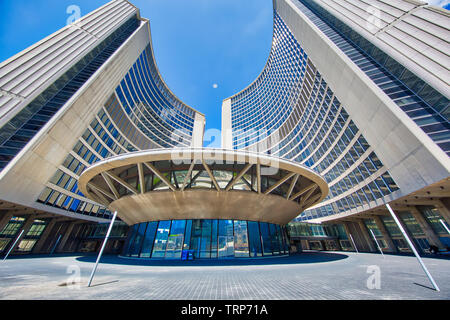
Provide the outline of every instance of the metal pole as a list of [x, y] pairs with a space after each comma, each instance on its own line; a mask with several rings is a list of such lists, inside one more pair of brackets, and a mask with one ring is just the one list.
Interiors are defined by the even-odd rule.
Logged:
[[88, 283], [88, 287], [90, 287], [97, 268], [102, 255], [107, 242], [114, 223], [117, 215], [117, 210], [114, 214], [112, 219], [108, 230], [100, 251], [95, 265], [90, 276], [89, 282]]
[[60, 234], [57, 239], [57, 240], [54, 245], [50, 253], [52, 255], [54, 252], [56, 248], [59, 243], [60, 239], [61, 239], [62, 235]]
[[378, 243], [378, 242], [372, 230], [370, 229], [369, 229], [379, 250], [383, 257], [384, 258], [385, 258], [382, 250]]
[[441, 224], [442, 224], [448, 233], [450, 234], [450, 230], [449, 229], [445, 223], [441, 218], [440, 220]]
[[351, 234], [349, 232], [349, 235], [352, 241], [354, 247], [357, 253], [359, 253], [355, 243]]
[[7, 254], [6, 255], [3, 260], [4, 261], [6, 260], [10, 253], [14, 248], [17, 242], [18, 242], [25, 230], [22, 230], [18, 237], [16, 239], [14, 243], [11, 247]]
[[408, 243], [411, 249], [415, 255], [421, 266], [428, 277], [430, 281], [433, 285], [436, 291], [440, 291], [439, 287], [437, 285], [432, 276], [429, 272], [410, 239], [392, 209], [388, 203], [385, 204], [391, 215], [398, 227], [401, 231], [404, 237]]

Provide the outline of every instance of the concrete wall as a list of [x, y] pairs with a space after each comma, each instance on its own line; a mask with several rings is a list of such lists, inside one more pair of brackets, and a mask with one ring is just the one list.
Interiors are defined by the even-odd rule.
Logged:
[[97, 45], [99, 44], [133, 15], [139, 15], [138, 10], [128, 2], [123, 0], [115, 0], [108, 3], [84, 17], [56, 32], [0, 64], [0, 127], [10, 120], [46, 88], [62, 75]]
[[[405, 195], [436, 182], [448, 176], [450, 171], [450, 162], [447, 155], [383, 92], [347, 57], [296, 7], [293, 0], [278, 0], [276, 4], [277, 11], [306, 51], [313, 62], [346, 109], [350, 116], [373, 148], [398, 185], [401, 189], [386, 197], [388, 201]], [[374, 206], [381, 204], [380, 200], [366, 207]], [[340, 215], [344, 216], [357, 212], [354, 210]]]
[[52, 212], [82, 218], [90, 218], [42, 205], [35, 202], [47, 182], [53, 175], [69, 153], [78, 139], [106, 101], [150, 41], [148, 22], [145, 22], [84, 85], [44, 127], [17, 156], [0, 174], [0, 190], [2, 190], [2, 199], [8, 201], [35, 208], [43, 209]]

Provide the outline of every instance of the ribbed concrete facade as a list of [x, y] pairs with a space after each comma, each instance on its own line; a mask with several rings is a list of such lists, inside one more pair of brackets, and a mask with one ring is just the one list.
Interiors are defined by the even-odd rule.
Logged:
[[[157, 68], [152, 47], [149, 21], [140, 17], [139, 10], [126, 0], [114, 0], [0, 64], [0, 252], [43, 253], [97, 250], [113, 210], [119, 210], [123, 220], [115, 228], [109, 250], [133, 257], [179, 259], [189, 250], [195, 258], [260, 257], [294, 252], [295, 241], [308, 249], [376, 251], [377, 245], [371, 238], [372, 231], [384, 250], [395, 252], [409, 249], [383, 204], [390, 203], [411, 236], [424, 251], [434, 244], [441, 249], [450, 244], [445, 225], [450, 223], [450, 177], [449, 70], [448, 43], [450, 23], [448, 12], [413, 0], [274, 0], [274, 28], [272, 48], [266, 65], [258, 78], [244, 90], [225, 100], [222, 106], [222, 149], [202, 149], [205, 117], [178, 99], [165, 84]], [[172, 155], [185, 150], [183, 162], [176, 164]], [[23, 230], [24, 238], [12, 249], [13, 240]], [[262, 172], [281, 163], [276, 172], [266, 174]], [[233, 163], [220, 163], [215, 160], [228, 160], [230, 155]], [[286, 222], [298, 215], [295, 221], [285, 227]], [[235, 160], [244, 154], [244, 161]]]
[[275, 0], [274, 5], [275, 27], [272, 49], [267, 64], [259, 77], [249, 87], [223, 102], [223, 143], [225, 148], [246, 149], [267, 153], [302, 163], [321, 174], [329, 184], [330, 194], [322, 203], [300, 214], [298, 219], [318, 222], [351, 216], [412, 195], [419, 196], [415, 192], [430, 192], [439, 187], [438, 197], [450, 196], [448, 182], [450, 163], [448, 156], [450, 133], [448, 114], [449, 103], [448, 78], [448, 28], [450, 20], [447, 11], [414, 1], [341, 1]]
[[109, 3], [4, 62], [0, 66], [0, 137], [0, 153], [1, 161], [0, 182], [1, 198], [7, 205], [14, 204], [51, 213], [94, 221], [107, 221], [110, 214], [103, 205], [84, 197], [77, 187], [77, 181], [81, 172], [93, 163], [118, 154], [142, 150], [162, 148], [201, 146], [205, 121], [204, 116], [183, 103], [166, 86], [159, 73], [154, 60], [149, 21], [140, 17], [139, 10], [127, 1], [117, 0]]

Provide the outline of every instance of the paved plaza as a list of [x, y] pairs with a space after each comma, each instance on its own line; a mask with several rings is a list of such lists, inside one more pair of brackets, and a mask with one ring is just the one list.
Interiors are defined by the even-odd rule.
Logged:
[[[0, 299], [37, 299], [41, 300], [68, 299], [79, 299], [120, 300], [124, 299], [191, 300], [239, 299], [252, 300], [269, 300], [380, 299], [450, 299], [450, 260], [446, 258], [424, 258], [424, 261], [440, 287], [441, 292], [434, 291], [416, 259], [410, 256], [386, 255], [359, 253], [329, 253], [310, 252], [286, 257], [251, 260], [207, 261], [145, 261], [125, 259], [115, 256], [104, 256], [98, 270], [91, 289], [87, 287], [87, 282], [96, 258], [94, 255], [82, 256], [64, 256], [12, 258], [4, 262], [0, 262]], [[79, 285], [66, 285], [74, 280], [79, 281]], [[377, 270], [381, 271], [377, 279]]]

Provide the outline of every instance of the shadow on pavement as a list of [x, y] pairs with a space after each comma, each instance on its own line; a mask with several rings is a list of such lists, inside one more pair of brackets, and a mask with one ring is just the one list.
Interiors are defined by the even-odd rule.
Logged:
[[91, 285], [91, 287], [96, 287], [110, 284], [114, 283], [118, 283], [120, 281], [118, 280], [113, 280], [115, 281], [110, 281], [102, 283], [96, 284]]
[[[101, 260], [101, 264], [134, 265], [163, 266], [178, 266], [182, 267], [191, 266], [253, 266], [261, 265], [300, 264], [320, 263], [336, 261], [348, 258], [348, 255], [335, 253], [309, 252], [289, 256], [251, 259], [226, 259], [214, 260], [210, 259], [186, 261], [176, 260], [156, 260], [132, 259], [111, 255], [104, 255]], [[86, 255], [75, 259], [82, 262], [90, 262], [95, 263], [97, 255]]]
[[425, 285], [414, 282], [415, 285], [426, 288], [426, 289], [430, 289], [431, 290], [436, 291], [436, 289], [430, 286]]

